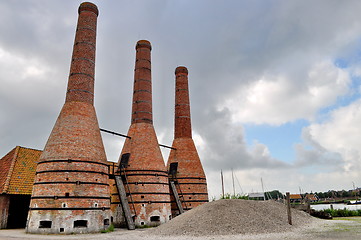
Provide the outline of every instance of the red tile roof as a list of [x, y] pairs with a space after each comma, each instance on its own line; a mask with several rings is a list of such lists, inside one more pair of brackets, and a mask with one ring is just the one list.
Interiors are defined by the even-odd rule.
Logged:
[[314, 194], [307, 194], [305, 197], [305, 198], [310, 200], [313, 201], [317, 201], [318, 199], [316, 195]]
[[302, 196], [299, 194], [290, 194], [290, 199], [302, 199]]
[[0, 160], [0, 193], [11, 194], [31, 194], [36, 170], [36, 166], [42, 151], [23, 147], [17, 146], [7, 154]]

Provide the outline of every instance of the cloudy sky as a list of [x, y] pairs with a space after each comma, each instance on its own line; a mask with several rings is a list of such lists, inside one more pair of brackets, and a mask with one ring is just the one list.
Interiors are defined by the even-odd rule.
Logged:
[[[351, 189], [354, 185], [361, 188], [361, 22], [359, 17], [361, 1], [311, 0], [280, 1], [274, 0], [245, 1], [241, 0], [176, 0], [100, 1], [93, 1], [99, 7], [97, 44], [95, 102], [100, 127], [125, 134], [130, 126], [131, 99], [136, 41], [147, 38], [152, 44], [152, 66], [154, 123], [159, 142], [171, 146], [173, 135], [174, 92], [174, 69], [182, 64], [188, 68], [190, 89], [193, 136], [207, 175], [210, 195], [218, 198], [221, 192], [220, 181], [220, 169], [225, 173], [226, 191], [232, 192], [231, 168], [235, 175], [236, 192], [262, 191], [261, 182], [263, 178], [265, 190], [277, 189], [281, 191], [302, 192]], [[0, 2], [0, 156], [4, 155], [17, 145], [38, 149], [43, 148], [64, 102], [77, 17], [77, 9], [81, 1], [14, 0]], [[124, 139], [102, 133], [108, 159], [114, 161], [118, 159]], [[166, 162], [169, 151], [164, 148], [163, 153]]]

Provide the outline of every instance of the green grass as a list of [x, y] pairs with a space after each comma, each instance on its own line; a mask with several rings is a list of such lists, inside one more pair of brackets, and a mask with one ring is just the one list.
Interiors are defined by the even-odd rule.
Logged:
[[239, 194], [234, 195], [232, 194], [227, 193], [223, 196], [221, 196], [221, 199], [243, 199], [248, 200], [248, 196], [243, 195]]
[[351, 217], [337, 217], [332, 220], [340, 220], [353, 221], [361, 224], [361, 217], [359, 216], [355, 216]]
[[114, 226], [112, 223], [107, 229], [101, 230], [101, 233], [106, 233], [115, 231], [114, 230]]
[[361, 210], [349, 210], [345, 208], [343, 209], [327, 209], [323, 211], [330, 214], [331, 214], [332, 217], [346, 217], [361, 216]]

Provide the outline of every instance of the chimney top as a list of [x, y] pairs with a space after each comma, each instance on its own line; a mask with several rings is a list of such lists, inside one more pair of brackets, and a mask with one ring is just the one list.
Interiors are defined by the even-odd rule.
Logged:
[[99, 12], [97, 6], [94, 4], [90, 2], [84, 2], [80, 4], [78, 11], [79, 15], [82, 11], [90, 11], [94, 13], [98, 16]]
[[180, 73], [184, 73], [188, 75], [188, 71], [187, 68], [183, 66], [180, 66], [176, 68], [175, 73], [176, 74]]
[[148, 40], [139, 40], [136, 45], [136, 49], [141, 48], [149, 48], [150, 50], [152, 49], [151, 44]]

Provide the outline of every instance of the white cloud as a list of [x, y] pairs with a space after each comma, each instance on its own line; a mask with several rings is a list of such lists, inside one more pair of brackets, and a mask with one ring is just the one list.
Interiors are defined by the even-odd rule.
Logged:
[[314, 120], [319, 110], [335, 103], [338, 97], [347, 94], [349, 90], [350, 76], [346, 70], [338, 68], [330, 61], [321, 61], [314, 64], [311, 68], [307, 70], [308, 75], [301, 79], [293, 73], [273, 75], [271, 74], [264, 74], [260, 79], [245, 86], [242, 86], [238, 89], [223, 102], [219, 106], [220, 109], [227, 107], [232, 112], [232, 122], [279, 125], [299, 119]]
[[330, 119], [322, 123], [314, 123], [305, 129], [309, 134], [309, 138], [316, 142], [326, 150], [332, 152], [336, 152], [340, 154], [345, 162], [344, 168], [345, 172], [354, 169], [360, 170], [361, 154], [360, 146], [361, 132], [360, 124], [361, 120], [361, 98], [347, 106], [336, 109], [330, 113]]

